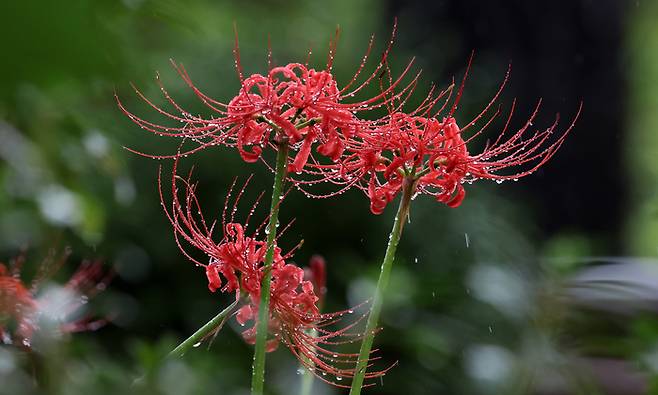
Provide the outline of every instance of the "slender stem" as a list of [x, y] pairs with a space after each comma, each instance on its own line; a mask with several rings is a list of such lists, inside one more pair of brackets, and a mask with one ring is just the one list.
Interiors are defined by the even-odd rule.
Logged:
[[262, 395], [264, 386], [265, 366], [265, 356], [268, 328], [271, 279], [271, 271], [274, 255], [279, 209], [287, 167], [287, 162], [289, 147], [286, 141], [278, 143], [278, 148], [272, 197], [269, 222], [267, 227], [266, 252], [264, 267], [264, 276], [261, 283], [260, 298], [258, 313], [256, 340], [253, 362], [252, 380], [251, 391], [252, 395]]
[[237, 299], [189, 337], [168, 354], [168, 357], [181, 357], [191, 348], [200, 342], [221, 324], [237, 305], [239, 300]]
[[410, 202], [416, 186], [416, 179], [407, 176], [404, 181], [402, 197], [399, 206], [390, 235], [384, 259], [382, 263], [379, 279], [376, 288], [366, 326], [365, 335], [362, 342], [356, 367], [356, 371], [351, 386], [350, 395], [360, 395], [363, 383], [378, 322], [382, 307], [384, 294], [389, 281], [391, 271], [395, 256], [396, 251], [402, 232], [405, 223], [409, 214]]
[[[302, 357], [306, 359], [309, 367], [302, 365], [299, 368], [302, 373], [302, 377], [301, 382], [299, 395], [311, 395], [311, 392], [314, 380], [314, 376], [311, 372], [313, 366], [315, 366], [313, 361], [306, 357]], [[317, 331], [313, 328], [309, 333], [311, 337], [317, 337]]]

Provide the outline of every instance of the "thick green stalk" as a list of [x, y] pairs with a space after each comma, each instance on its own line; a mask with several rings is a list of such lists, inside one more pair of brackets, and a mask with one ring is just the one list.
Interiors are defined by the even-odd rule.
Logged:
[[261, 286], [261, 291], [257, 324], [257, 328], [256, 339], [252, 370], [252, 380], [251, 391], [252, 395], [262, 395], [263, 393], [265, 370], [265, 356], [268, 328], [268, 324], [271, 281], [271, 271], [274, 255], [274, 247], [276, 238], [279, 208], [283, 192], [283, 184], [285, 179], [287, 167], [287, 162], [289, 147], [287, 142], [280, 142], [278, 148], [275, 171], [275, 177], [272, 196], [269, 222], [266, 229], [267, 233], [266, 246], [267, 250], [264, 265], [264, 275]]
[[168, 357], [181, 357], [191, 348], [200, 342], [221, 324], [234, 309], [238, 303], [238, 299], [237, 299], [227, 307], [189, 337], [168, 354]]
[[411, 198], [415, 190], [416, 184], [416, 180], [408, 177], [404, 181], [403, 192], [399, 206], [390, 235], [384, 259], [382, 263], [379, 277], [366, 326], [365, 334], [362, 342], [356, 367], [356, 371], [351, 386], [350, 395], [359, 395], [363, 384], [376, 329], [381, 311], [383, 302], [384, 293], [388, 284], [396, 251], [402, 232], [405, 223], [408, 217]]

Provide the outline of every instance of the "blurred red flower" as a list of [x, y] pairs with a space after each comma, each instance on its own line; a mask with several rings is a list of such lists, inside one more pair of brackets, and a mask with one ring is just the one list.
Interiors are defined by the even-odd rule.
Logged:
[[74, 317], [91, 298], [104, 289], [112, 276], [104, 271], [100, 262], [83, 262], [63, 287], [49, 287], [41, 291], [42, 286], [67, 260], [69, 253], [65, 252], [61, 257], [56, 259], [54, 254], [49, 255], [40, 265], [36, 276], [28, 287], [21, 277], [21, 269], [25, 260], [23, 254], [7, 265], [0, 263], [0, 340], [6, 344], [14, 344], [29, 348], [34, 334], [43, 328], [42, 322], [48, 323], [49, 330], [54, 326], [60, 333], [67, 333], [88, 330], [95, 330], [106, 323], [106, 319], [96, 320]]

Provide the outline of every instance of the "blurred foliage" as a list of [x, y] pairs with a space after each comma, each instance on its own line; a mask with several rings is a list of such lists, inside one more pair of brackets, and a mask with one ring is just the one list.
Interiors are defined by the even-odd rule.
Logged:
[[[113, 394], [122, 392], [152, 394], [248, 394], [252, 348], [242, 342], [239, 325], [231, 320], [208, 349], [206, 343], [179, 361], [162, 358], [177, 343], [225, 306], [229, 299], [207, 292], [205, 277], [179, 253], [158, 199], [156, 180], [160, 164], [165, 174], [172, 166], [129, 153], [123, 145], [150, 153], [171, 153], [178, 144], [141, 131], [117, 110], [114, 93], [139, 114], [153, 115], [129, 87], [130, 80], [159, 103], [163, 102], [153, 76], [158, 69], [169, 91], [192, 112], [207, 113], [168, 65], [170, 57], [185, 64], [193, 79], [211, 96], [227, 101], [239, 84], [233, 66], [233, 23], [238, 27], [242, 60], [247, 74], [266, 68], [267, 41], [271, 40], [275, 64], [301, 60], [312, 47], [314, 64], [323, 65], [329, 39], [339, 23], [342, 33], [334, 69], [340, 82], [348, 80], [361, 60], [371, 33], [377, 33], [375, 54], [386, 44], [392, 24], [388, 3], [376, 1], [264, 1], [242, 2], [200, 0], [42, 1], [0, 3], [3, 58], [0, 68], [0, 259], [7, 260], [27, 245], [32, 268], [49, 248], [72, 246], [77, 259], [96, 256], [115, 268], [118, 276], [96, 303], [98, 310], [114, 316], [114, 322], [96, 332], [75, 334], [28, 354], [11, 346], [0, 347], [0, 394]], [[625, 388], [658, 390], [658, 322], [655, 316], [656, 295], [634, 279], [654, 279], [634, 266], [617, 267], [627, 276], [614, 283], [585, 270], [605, 262], [588, 262], [585, 257], [609, 252], [606, 235], [591, 235], [581, 229], [561, 228], [549, 234], [541, 227], [542, 206], [522, 183], [472, 185], [462, 207], [452, 211], [428, 199], [414, 200], [411, 223], [403, 236], [383, 317], [384, 330], [375, 341], [382, 357], [377, 366], [399, 362], [368, 394], [520, 394], [602, 394], [606, 369], [596, 361], [618, 361], [617, 374], [638, 379]], [[282, 211], [283, 221], [297, 220], [281, 243], [289, 249], [301, 239], [305, 242], [295, 259], [301, 266], [316, 252], [327, 257], [329, 273], [327, 310], [341, 310], [370, 298], [392, 217], [392, 208], [376, 218], [369, 213], [367, 200], [355, 190], [328, 200], [308, 200], [293, 190]], [[630, 93], [624, 142], [633, 204], [626, 213], [628, 254], [656, 256], [656, 143], [658, 96], [656, 2], [643, 1], [628, 15], [625, 48], [631, 66], [626, 70]], [[406, 8], [399, 14], [401, 27], [392, 63], [397, 68], [415, 54], [431, 79], [447, 82], [464, 71], [464, 38], [451, 23], [420, 24]], [[244, 164], [234, 151], [219, 149], [200, 153], [182, 163], [185, 172], [193, 166], [207, 216], [220, 212], [232, 178], [255, 175], [243, 207], [271, 186], [270, 173], [261, 166]], [[474, 115], [493, 92], [510, 59], [487, 51], [476, 65], [460, 112]], [[283, 348], [268, 356], [268, 391], [273, 394], [295, 394], [299, 379], [296, 361]], [[570, 150], [596, 148], [595, 130], [578, 127], [586, 142]], [[570, 193], [558, 185], [542, 185], [541, 195]], [[316, 382], [316, 394], [342, 393]], [[591, 115], [612, 109], [586, 107]], [[607, 160], [604, 152], [589, 161]]]
[[658, 92], [655, 88], [658, 84], [658, 29], [651, 16], [658, 12], [658, 2], [648, 2], [635, 10], [627, 38], [627, 52], [632, 61], [629, 76], [629, 107], [627, 116], [629, 132], [626, 140], [625, 151], [628, 162], [628, 173], [631, 180], [632, 204], [633, 208], [629, 216], [627, 226], [627, 242], [633, 254], [655, 256], [658, 252], [658, 157], [655, 153], [658, 149], [658, 136], [655, 132], [658, 127], [658, 114], [655, 110], [658, 106]]

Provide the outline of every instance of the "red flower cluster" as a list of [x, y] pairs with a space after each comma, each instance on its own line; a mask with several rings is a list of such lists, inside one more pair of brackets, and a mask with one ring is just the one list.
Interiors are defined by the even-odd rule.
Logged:
[[[349, 82], [341, 88], [331, 72], [337, 39], [330, 41], [328, 60], [325, 69], [317, 70], [297, 62], [273, 68], [269, 52], [268, 73], [243, 77], [236, 35], [235, 62], [240, 84], [238, 93], [227, 103], [212, 99], [197, 88], [183, 66], [172, 63], [174, 68], [202, 103], [214, 114], [210, 117], [194, 116], [174, 101], [158, 78], [158, 84], [171, 109], [166, 109], [155, 104], [135, 88], [137, 95], [162, 116], [176, 122], [175, 126], [162, 125], [142, 118], [127, 110], [117, 97], [119, 108], [140, 127], [158, 135], [182, 138], [177, 154], [160, 156], [138, 153], [149, 157], [175, 159], [171, 185], [173, 199], [170, 207], [166, 207], [159, 178], [161, 202], [174, 229], [177, 245], [186, 257], [204, 269], [210, 291], [232, 292], [245, 297], [246, 303], [234, 314], [241, 326], [256, 320], [265, 270], [266, 242], [258, 238], [265, 221], [250, 236], [245, 233], [261, 194], [243, 224], [235, 221], [234, 214], [245, 187], [239, 191], [228, 221], [226, 215], [230, 191], [221, 220], [222, 238], [218, 243], [213, 234], [216, 222], [206, 223], [189, 175], [186, 179], [177, 176], [178, 158], [215, 145], [235, 147], [245, 162], [263, 161], [265, 148], [284, 149], [278, 153], [292, 152], [287, 158], [287, 178], [309, 197], [329, 197], [356, 186], [368, 196], [372, 213], [380, 214], [402, 189], [409, 199], [420, 193], [427, 194], [450, 207], [458, 207], [466, 196], [463, 184], [486, 178], [500, 182], [529, 175], [549, 160], [561, 146], [580, 113], [580, 109], [569, 127], [553, 140], [559, 117], [546, 130], [531, 130], [539, 109], [539, 103], [522, 128], [508, 134], [508, 129], [515, 105], [511, 107], [503, 128], [493, 143], [488, 142], [481, 152], [474, 155], [468, 147], [500, 114], [500, 109], [491, 111], [508, 79], [509, 71], [497, 92], [481, 113], [463, 127], [458, 126], [455, 113], [463, 91], [470, 64], [451, 104], [455, 84], [442, 91], [431, 88], [420, 104], [410, 111], [405, 108], [417, 85], [419, 74], [405, 82], [413, 59], [395, 79], [388, 65], [388, 57], [396, 30], [394, 26], [392, 37], [376, 66], [361, 79], [373, 46], [372, 37], [362, 62]], [[358, 340], [365, 334], [350, 331], [364, 316], [340, 330], [330, 331], [327, 326], [338, 323], [350, 311], [322, 314], [319, 308], [324, 291], [324, 263], [316, 258], [307, 272], [288, 262], [294, 250], [284, 255], [275, 240], [271, 279], [267, 350], [271, 351], [282, 341], [299, 360], [322, 380], [341, 386], [337, 381], [354, 376], [358, 354], [333, 353], [327, 346]], [[352, 97], [362, 92], [376, 80], [379, 84], [379, 94], [353, 102]], [[333, 192], [321, 194], [310, 192], [309, 188], [319, 182], [339, 186]], [[256, 332], [255, 325], [242, 332], [246, 342], [254, 343]], [[204, 259], [195, 259], [181, 241], [202, 252]], [[385, 370], [365, 374], [369, 379], [384, 374]], [[178, 188], [182, 182], [185, 197], [180, 198]], [[186, 142], [195, 143], [193, 148], [184, 148]], [[481, 121], [480, 129], [469, 133]], [[281, 184], [277, 174], [276, 192]], [[365, 113], [375, 119], [365, 119]]]
[[[406, 102], [416, 88], [418, 73], [409, 83], [401, 84], [412, 64], [413, 59], [396, 79], [392, 77], [387, 60], [396, 31], [394, 26], [392, 39], [372, 72], [361, 83], [357, 82], [366, 65], [373, 43], [372, 37], [366, 53], [353, 78], [340, 89], [331, 71], [336, 43], [335, 39], [330, 43], [329, 58], [325, 69], [318, 71], [296, 62], [282, 67], [270, 67], [266, 75], [256, 74], [244, 79], [241, 67], [236, 35], [236, 63], [241, 84], [240, 92], [227, 104], [215, 100], [198, 90], [181, 64], [173, 66], [196, 95], [216, 116], [207, 119], [192, 115], [181, 108], [160, 83], [163, 94], [177, 112], [173, 113], [158, 107], [137, 90], [137, 94], [159, 113], [184, 125], [175, 127], [163, 126], [140, 118], [130, 112], [119, 102], [120, 109], [142, 128], [157, 134], [178, 137], [197, 142], [198, 146], [181, 154], [189, 154], [209, 146], [222, 145], [236, 147], [245, 161], [252, 162], [262, 158], [264, 147], [278, 148], [278, 144], [287, 144], [295, 153], [289, 158], [288, 169], [292, 173], [289, 178], [309, 197], [329, 197], [356, 186], [370, 198], [372, 213], [379, 214], [397, 196], [405, 180], [412, 183], [415, 192], [430, 195], [450, 207], [458, 207], [466, 195], [463, 185], [479, 179], [490, 179], [500, 182], [529, 175], [549, 160], [561, 145], [574, 124], [577, 114], [569, 127], [555, 139], [549, 139], [556, 132], [558, 116], [552, 125], [542, 131], [530, 129], [539, 109], [539, 103], [526, 123], [517, 131], [506, 135], [514, 108], [513, 104], [503, 129], [493, 144], [488, 144], [479, 154], [471, 154], [467, 146], [501, 113], [498, 108], [478, 131], [467, 137], [467, 132], [487, 114], [496, 102], [509, 76], [509, 70], [498, 91], [483, 111], [464, 127], [459, 127], [454, 115], [468, 74], [468, 68], [448, 114], [440, 115], [447, 106], [453, 91], [453, 85], [435, 95], [433, 87], [418, 107], [411, 111], [404, 109]], [[345, 102], [375, 81], [379, 81], [380, 93], [370, 98], [350, 103]], [[338, 185], [339, 189], [331, 193], [314, 194], [309, 188], [321, 182]], [[385, 107], [387, 115], [377, 120], [364, 120], [361, 113]], [[165, 156], [146, 155], [158, 158], [172, 158], [177, 155]]]
[[66, 261], [68, 254], [64, 254], [61, 258], [55, 259], [52, 255], [43, 261], [36, 276], [28, 288], [20, 277], [20, 271], [24, 261], [24, 256], [18, 257], [8, 266], [0, 262], [0, 340], [6, 344], [15, 344], [25, 347], [30, 347], [32, 337], [40, 328], [40, 323], [43, 318], [53, 321], [57, 324], [59, 331], [66, 333], [97, 329], [104, 324], [105, 320], [91, 321], [87, 319], [81, 319], [70, 321], [71, 315], [76, 313], [93, 296], [105, 288], [111, 276], [103, 274], [102, 265], [98, 262], [84, 262], [63, 287], [66, 294], [61, 298], [54, 298], [50, 295], [39, 293], [40, 285], [54, 274]]
[[[488, 179], [497, 181], [516, 180], [534, 172], [554, 155], [573, 126], [575, 121], [554, 141], [549, 141], [557, 126], [557, 117], [553, 124], [543, 131], [527, 132], [537, 114], [538, 106], [524, 126], [505, 138], [508, 122], [495, 141], [478, 154], [470, 154], [466, 145], [484, 131], [484, 127], [466, 139], [465, 132], [477, 119], [461, 129], [451, 114], [439, 120], [435, 117], [414, 116], [400, 112], [393, 113], [383, 121], [372, 124], [369, 132], [360, 134], [351, 140], [345, 158], [333, 167], [324, 167], [324, 171], [330, 170], [327, 176], [349, 185], [355, 185], [366, 193], [371, 203], [371, 211], [375, 214], [380, 214], [402, 189], [404, 181], [411, 182], [415, 194], [420, 193], [434, 196], [436, 200], [454, 208], [460, 205], [465, 196], [464, 184], [480, 179]], [[492, 121], [496, 114], [486, 124]]]
[[[238, 324], [254, 323], [241, 334], [248, 343], [254, 344], [262, 280], [265, 274], [266, 243], [258, 238], [259, 231], [264, 227], [264, 221], [252, 235], [246, 235], [245, 230], [260, 198], [254, 204], [244, 225], [236, 222], [234, 216], [239, 201], [247, 185], [240, 190], [235, 199], [230, 217], [226, 216], [231, 193], [229, 192], [222, 217], [223, 238], [218, 242], [214, 241], [214, 222], [208, 226], [195, 193], [196, 186], [189, 180], [176, 176], [177, 164], [175, 160], [172, 181], [172, 200], [170, 208], [166, 207], [162, 187], [160, 193], [166, 214], [174, 229], [178, 246], [186, 257], [199, 266], [204, 268], [210, 291], [236, 292], [236, 297], [245, 296], [246, 303], [235, 314]], [[330, 325], [338, 324], [344, 316], [353, 312], [352, 310], [326, 314], [319, 313], [318, 303], [324, 288], [324, 261], [317, 257], [312, 258], [309, 281], [305, 279], [305, 270], [287, 261], [294, 250], [285, 254], [275, 245], [271, 282], [268, 326], [270, 337], [267, 343], [267, 351], [273, 351], [281, 341], [310, 370], [322, 380], [341, 387], [340, 380], [353, 377], [358, 354], [348, 354], [331, 351], [326, 347], [360, 340], [363, 334], [351, 331], [366, 315], [360, 315], [354, 322], [334, 331], [327, 329]], [[209, 259], [207, 264], [193, 257], [183, 246], [181, 239], [202, 252]], [[385, 374], [386, 370], [368, 373], [368, 379]], [[178, 183], [184, 186], [184, 199], [178, 196]], [[278, 235], [285, 233], [285, 228]]]
[[[324, 70], [310, 69], [307, 64], [293, 63], [273, 68], [270, 61], [268, 74], [253, 74], [245, 79], [241, 68], [236, 36], [235, 57], [241, 85], [239, 93], [227, 103], [220, 102], [206, 95], [197, 88], [183, 66], [172, 63], [173, 67], [206, 107], [213, 112], [214, 116], [207, 118], [192, 115], [175, 102], [157, 77], [158, 84], [165, 98], [173, 108], [172, 112], [156, 105], [135, 87], [136, 94], [158, 113], [183, 125], [179, 126], [160, 125], [142, 118], [129, 111], [115, 94], [120, 109], [141, 128], [159, 135], [183, 138], [199, 145], [182, 153], [189, 154], [210, 146], [221, 145], [235, 147], [246, 162], [254, 162], [262, 158], [263, 149], [269, 146], [277, 150], [279, 144], [287, 144], [295, 153], [289, 159], [289, 172], [298, 173], [305, 171], [308, 164], [318, 165], [326, 157], [330, 163], [338, 161], [345, 149], [346, 141], [361, 132], [363, 121], [357, 117], [359, 113], [386, 106], [413, 90], [417, 77], [398, 92], [393, 92], [402, 82], [413, 62], [409, 63], [396, 81], [392, 81], [389, 87], [373, 97], [348, 103], [345, 99], [352, 98], [373, 82], [386, 66], [386, 61], [391, 44], [384, 50], [381, 60], [365, 79], [359, 82], [361, 74], [365, 69], [373, 44], [372, 37], [361, 63], [351, 80], [343, 88], [339, 87], [331, 71], [338, 37], [330, 42], [328, 61]], [[134, 151], [139, 154], [155, 158], [172, 158], [176, 155], [150, 155]], [[313, 145], [319, 157], [313, 157]]]
[[[526, 123], [516, 131], [508, 135], [508, 130], [515, 106], [513, 102], [502, 130], [493, 143], [487, 142], [486, 148], [478, 154], [469, 153], [468, 145], [484, 131], [500, 114], [500, 108], [492, 114], [476, 132], [467, 137], [467, 132], [488, 114], [498, 99], [509, 77], [509, 70], [496, 94], [479, 114], [464, 127], [459, 127], [454, 115], [461, 97], [470, 66], [470, 62], [450, 110], [444, 117], [440, 115], [448, 105], [453, 91], [453, 85], [435, 95], [432, 88], [423, 102], [413, 111], [403, 112], [404, 100], [396, 103], [396, 98], [387, 103], [388, 115], [374, 121], [363, 121], [360, 129], [345, 142], [345, 152], [337, 162], [327, 165], [317, 165], [312, 168], [319, 178], [341, 186], [340, 192], [353, 186], [362, 190], [370, 200], [372, 213], [379, 214], [396, 197], [407, 181], [415, 195], [421, 193], [433, 196], [436, 200], [454, 208], [460, 205], [465, 196], [464, 184], [480, 179], [488, 179], [497, 181], [516, 180], [532, 173], [548, 161], [560, 147], [573, 127], [580, 113], [580, 108], [569, 126], [554, 140], [549, 139], [558, 126], [559, 114], [549, 127], [543, 130], [530, 131], [541, 105], [541, 99]], [[309, 191], [305, 191], [307, 195], [314, 197]], [[441, 103], [439, 110], [434, 109]]]

